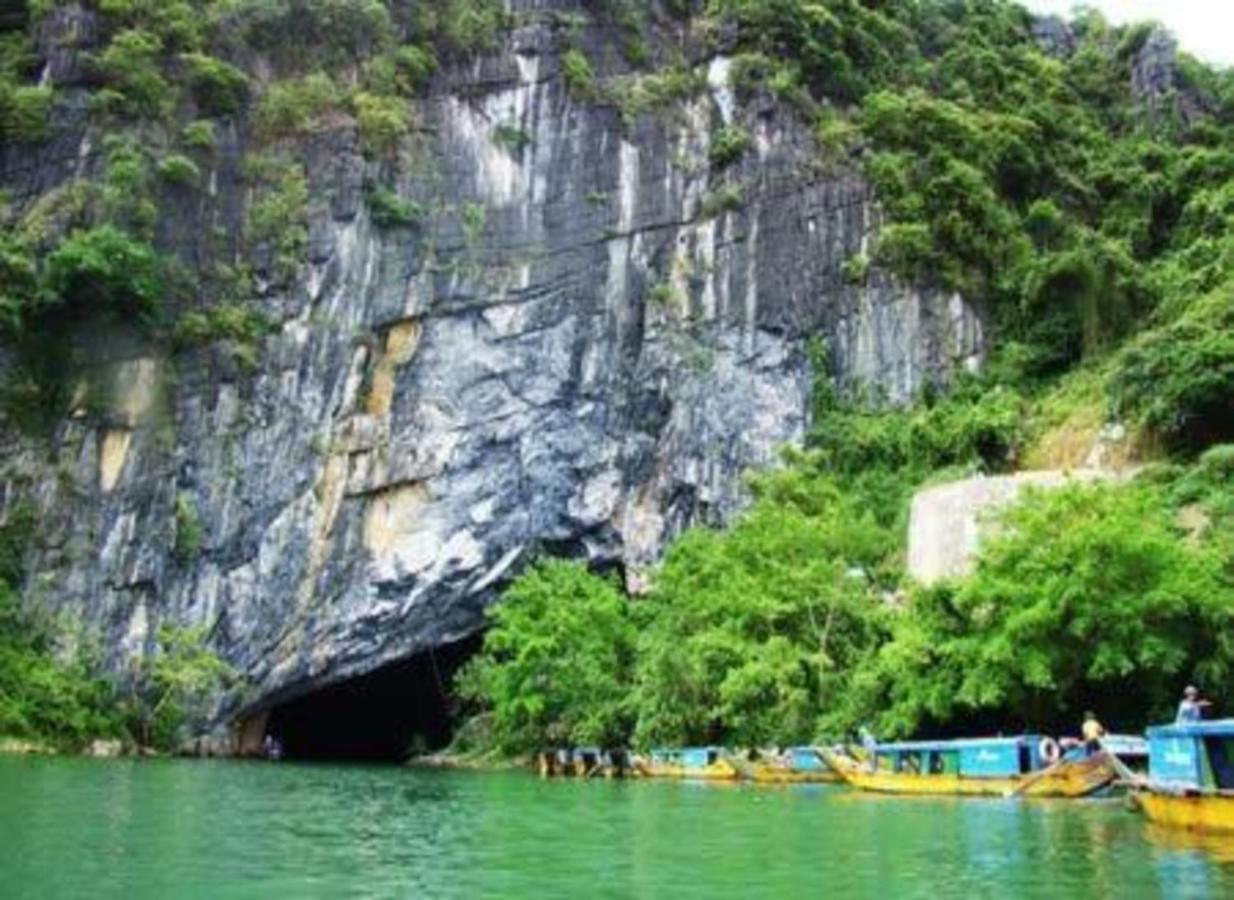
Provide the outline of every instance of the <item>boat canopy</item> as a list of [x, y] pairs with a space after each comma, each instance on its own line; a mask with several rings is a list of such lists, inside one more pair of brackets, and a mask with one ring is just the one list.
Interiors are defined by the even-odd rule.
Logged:
[[1149, 745], [1147, 740], [1141, 736], [1109, 734], [1101, 738], [1103, 748], [1119, 757], [1147, 757], [1149, 753]]
[[1146, 732], [1150, 741], [1155, 737], [1195, 737], [1224, 736], [1234, 737], [1234, 719], [1222, 719], [1193, 722], [1180, 722], [1150, 727]]
[[939, 751], [958, 750], [967, 748], [1036, 746], [1043, 738], [1039, 735], [1022, 735], [1009, 737], [976, 738], [929, 741], [913, 741], [877, 744], [877, 752], [902, 752]]
[[651, 758], [657, 762], [676, 764], [688, 768], [703, 768], [715, 762], [723, 756], [725, 752], [723, 748], [716, 746], [707, 746], [703, 747], [671, 748], [658, 748], [650, 751]]
[[813, 747], [802, 746], [787, 748], [787, 755], [789, 759], [789, 764], [792, 769], [800, 771], [828, 771], [829, 767], [825, 764]]
[[945, 774], [978, 777], [1007, 777], [1033, 771], [1041, 767], [1040, 745], [1042, 738], [1038, 735], [1023, 735], [1011, 737], [907, 742], [880, 744], [875, 749], [876, 756], [888, 761], [893, 771], [926, 774]]
[[1234, 719], [1176, 723], [1149, 728], [1147, 732], [1150, 749], [1149, 760], [1149, 775], [1153, 782], [1176, 787], [1198, 789], [1234, 789]]

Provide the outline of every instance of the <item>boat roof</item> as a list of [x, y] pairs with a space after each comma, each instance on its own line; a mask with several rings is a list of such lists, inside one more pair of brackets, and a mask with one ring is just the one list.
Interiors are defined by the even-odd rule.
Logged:
[[878, 753], [943, 751], [956, 750], [1031, 745], [1038, 743], [1041, 739], [1041, 735], [1021, 735], [1010, 737], [975, 738], [947, 740], [898, 742], [878, 744], [876, 749]]
[[1223, 736], [1234, 737], [1234, 718], [1217, 720], [1190, 722], [1179, 722], [1151, 727], [1146, 731], [1149, 738], [1208, 737]]
[[1148, 755], [1148, 742], [1144, 737], [1137, 735], [1106, 734], [1101, 740], [1103, 748], [1120, 756], [1131, 756]]
[[716, 752], [726, 752], [726, 748], [714, 745], [706, 746], [666, 747], [651, 748], [650, 752], [660, 754], [695, 752], [699, 751]]

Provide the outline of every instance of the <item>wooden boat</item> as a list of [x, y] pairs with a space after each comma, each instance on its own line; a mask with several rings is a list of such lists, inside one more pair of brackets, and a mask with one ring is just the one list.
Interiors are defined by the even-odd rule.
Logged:
[[842, 781], [841, 776], [826, 764], [816, 747], [790, 747], [781, 754], [760, 754], [747, 765], [748, 777], [755, 782], [788, 784], [797, 783], [836, 783]]
[[979, 796], [1084, 797], [1113, 782], [1116, 774], [1108, 756], [1103, 751], [1089, 756], [1083, 749], [1073, 751], [1054, 764], [1042, 753], [1053, 743], [1033, 734], [1014, 737], [879, 744], [872, 748], [874, 762], [859, 762], [848, 754], [822, 748], [823, 759], [852, 786], [868, 791], [903, 794]]
[[1137, 803], [1151, 821], [1165, 826], [1215, 832], [1234, 832], [1234, 719], [1204, 722], [1177, 723], [1148, 729], [1149, 751], [1149, 776], [1133, 795]]
[[647, 756], [636, 759], [634, 765], [639, 774], [649, 777], [701, 780], [737, 780], [742, 774], [723, 747], [699, 747], [675, 749], [653, 749]]
[[606, 750], [596, 747], [577, 747], [545, 751], [537, 755], [536, 764], [542, 777], [618, 778], [627, 777], [634, 773], [629, 754], [623, 750]]

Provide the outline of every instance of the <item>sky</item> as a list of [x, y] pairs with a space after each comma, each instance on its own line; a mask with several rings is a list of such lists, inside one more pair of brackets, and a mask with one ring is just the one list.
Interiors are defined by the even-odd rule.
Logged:
[[[1119, 23], [1152, 19], [1163, 23], [1175, 34], [1182, 49], [1207, 62], [1225, 66], [1234, 65], [1234, 0], [1087, 0], [1083, 5], [1099, 9], [1110, 22]], [[1072, 0], [1019, 0], [1032, 11], [1068, 15], [1076, 3]]]

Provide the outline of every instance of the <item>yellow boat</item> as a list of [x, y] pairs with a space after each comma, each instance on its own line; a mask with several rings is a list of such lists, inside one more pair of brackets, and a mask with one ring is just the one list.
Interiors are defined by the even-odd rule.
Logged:
[[645, 757], [635, 759], [634, 768], [638, 773], [647, 777], [699, 780], [733, 781], [741, 777], [741, 773], [724, 748], [716, 747], [698, 747], [675, 749], [654, 749]]
[[1205, 831], [1234, 832], [1234, 794], [1217, 793], [1173, 794], [1147, 789], [1135, 795], [1136, 801], [1149, 819], [1158, 824], [1175, 828], [1184, 828]]
[[1149, 777], [1133, 797], [1150, 820], [1163, 826], [1209, 832], [1234, 832], [1234, 720], [1177, 723], [1148, 729], [1149, 749]]
[[825, 762], [817, 749], [813, 747], [793, 747], [778, 755], [765, 756], [752, 760], [746, 767], [745, 776], [758, 783], [783, 784], [810, 783], [839, 783], [842, 777]]
[[875, 764], [857, 762], [850, 755], [833, 750], [821, 750], [824, 760], [852, 786], [865, 791], [901, 794], [974, 796], [1085, 797], [1112, 783], [1116, 774], [1108, 756], [1103, 751], [1089, 756], [1075, 750], [1073, 758], [1051, 759], [1052, 742], [1028, 735], [1018, 737], [879, 744], [871, 748]]

